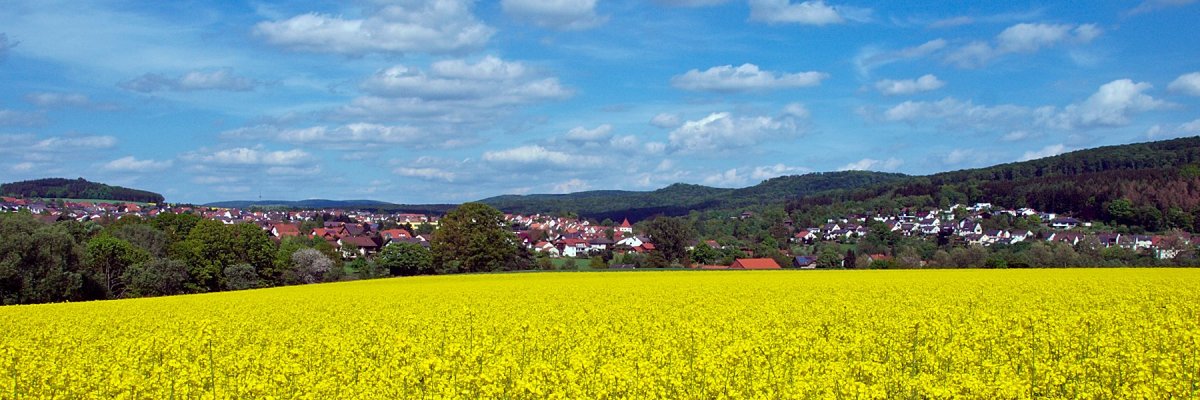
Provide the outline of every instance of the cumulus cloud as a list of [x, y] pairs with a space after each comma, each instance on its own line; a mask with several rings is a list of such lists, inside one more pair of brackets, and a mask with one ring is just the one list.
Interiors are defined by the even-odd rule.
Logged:
[[570, 129], [566, 135], [566, 140], [574, 142], [597, 142], [606, 140], [611, 136], [612, 126], [608, 124], [604, 124], [592, 129], [588, 129], [581, 126]]
[[943, 161], [946, 165], [957, 165], [973, 159], [977, 156], [975, 150], [965, 149], [955, 149], [947, 154]]
[[800, 134], [800, 125], [795, 117], [788, 115], [777, 117], [764, 116], [736, 117], [728, 112], [718, 112], [698, 120], [685, 122], [681, 126], [670, 132], [668, 138], [670, 149], [677, 152], [690, 153], [716, 152], [747, 147], [767, 138], [780, 138]]
[[680, 120], [679, 114], [661, 113], [656, 115], [651, 119], [650, 124], [661, 128], [673, 128], [679, 126]]
[[353, 123], [337, 127], [328, 127], [320, 126], [301, 129], [281, 130], [278, 134], [278, 139], [285, 142], [300, 143], [352, 143], [357, 144], [368, 143], [391, 144], [414, 143], [427, 138], [420, 129], [409, 126], [390, 126], [366, 123]]
[[40, 171], [42, 173], [65, 173], [62, 166], [80, 160], [93, 160], [98, 156], [106, 155], [104, 150], [112, 148], [119, 142], [115, 137], [99, 135], [76, 135], [41, 137], [32, 134], [0, 135], [0, 159], [15, 163], [10, 165], [14, 172]]
[[925, 121], [938, 121], [943, 129], [972, 129], [982, 131], [1009, 131], [1003, 138], [1010, 141], [1023, 139], [1030, 136], [1028, 131], [1047, 128], [1068, 131], [1101, 127], [1127, 126], [1137, 113], [1171, 107], [1171, 103], [1156, 99], [1144, 93], [1151, 88], [1151, 84], [1121, 79], [1104, 84], [1086, 100], [1060, 108], [1055, 106], [1028, 107], [1013, 105], [976, 105], [971, 100], [964, 101], [949, 97], [936, 101], [906, 101], [889, 108], [877, 117], [885, 121], [915, 124]]
[[819, 85], [821, 81], [829, 77], [826, 73], [813, 71], [793, 73], [782, 73], [760, 70], [758, 66], [747, 63], [737, 67], [730, 65], [712, 67], [705, 71], [694, 69], [672, 78], [671, 83], [677, 88], [696, 91], [731, 92], [807, 87]]
[[755, 167], [750, 174], [751, 178], [759, 181], [786, 175], [793, 175], [807, 173], [813, 171], [807, 167], [790, 166], [780, 163], [773, 165]]
[[559, 30], [581, 30], [593, 28], [601, 25], [608, 19], [597, 15], [595, 10], [596, 0], [501, 0], [501, 8], [505, 13], [517, 19], [531, 22], [539, 26]]
[[438, 181], [453, 182], [457, 175], [453, 172], [431, 167], [398, 167], [392, 171], [398, 175], [417, 178], [425, 180]]
[[489, 56], [475, 62], [460, 60], [446, 60], [433, 63], [427, 71], [405, 66], [396, 66], [379, 71], [362, 83], [361, 87], [368, 95], [358, 97], [337, 112], [346, 118], [366, 118], [378, 120], [411, 120], [415, 118], [432, 119], [441, 124], [493, 120], [496, 112], [518, 105], [570, 97], [572, 92], [560, 84], [557, 78], [542, 76], [518, 62], [509, 62]]
[[946, 47], [947, 41], [943, 39], [934, 39], [920, 45], [896, 50], [881, 50], [869, 47], [862, 50], [854, 59], [854, 63], [860, 75], [868, 76], [873, 69], [896, 62], [924, 58], [941, 50]]
[[1030, 108], [1013, 105], [977, 105], [969, 100], [963, 101], [950, 97], [935, 101], [906, 101], [896, 105], [884, 111], [881, 116], [883, 120], [893, 122], [902, 122], [914, 124], [927, 120], [939, 121], [942, 127], [948, 129], [964, 129], [987, 130], [1024, 124], [1030, 117], [1031, 112]]
[[842, 23], [848, 19], [855, 21], [866, 21], [870, 19], [871, 10], [853, 7], [828, 5], [822, 0], [793, 3], [789, 0], [750, 0], [751, 20], [773, 24], [793, 23], [818, 26]]
[[483, 154], [483, 160], [498, 165], [528, 166], [533, 165], [542, 165], [560, 167], [589, 167], [599, 165], [601, 161], [600, 157], [585, 155], [575, 155], [560, 151], [548, 149], [540, 145], [527, 145], [514, 148], [496, 151], [488, 151]]
[[880, 160], [869, 158], [864, 158], [864, 159], [842, 166], [837, 170], [842, 171], [895, 171], [904, 161], [897, 158], [890, 158], [886, 160]]
[[1129, 79], [1120, 79], [1102, 85], [1096, 92], [1083, 102], [1066, 106], [1061, 112], [1046, 121], [1050, 126], [1062, 129], [1087, 128], [1105, 126], [1123, 126], [1129, 124], [1133, 114], [1166, 107], [1170, 104], [1143, 93], [1153, 87], [1149, 83], [1141, 82], [1136, 83]]
[[944, 61], [962, 68], [977, 68], [986, 65], [995, 59], [1008, 54], [1021, 53], [1033, 53], [1043, 49], [1065, 44], [1081, 44], [1088, 43], [1102, 34], [1102, 30], [1094, 24], [1084, 24], [1080, 25], [1064, 24], [1021, 23], [1009, 27], [996, 36], [992, 42], [975, 41], [961, 47], [945, 56]]
[[293, 166], [311, 161], [312, 157], [308, 152], [298, 149], [282, 151], [273, 151], [254, 148], [239, 147], [208, 152], [204, 151], [187, 153], [182, 156], [183, 159], [207, 164], [229, 166]]
[[0, 126], [31, 126], [41, 124], [45, 122], [45, 116], [41, 113], [29, 112], [13, 110], [0, 109]]
[[1193, 72], [1179, 76], [1166, 87], [1173, 92], [1182, 93], [1194, 96], [1200, 96], [1200, 72]]
[[191, 71], [179, 76], [172, 77], [153, 73], [148, 73], [127, 81], [121, 82], [119, 86], [128, 90], [146, 93], [166, 91], [174, 91], [181, 92], [209, 90], [243, 92], [253, 90], [261, 84], [257, 81], [237, 75], [229, 68], [199, 71]]
[[1039, 150], [1033, 151], [1026, 151], [1021, 158], [1020, 161], [1026, 161], [1058, 155], [1063, 153], [1067, 148], [1062, 144], [1055, 144], [1046, 146]]
[[1185, 6], [1195, 2], [1195, 0], [1144, 0], [1137, 6], [1126, 13], [1129, 15], [1134, 15], [1146, 13], [1168, 8]]
[[1187, 136], [1195, 136], [1200, 135], [1200, 118], [1192, 121], [1173, 126], [1169, 125], [1156, 124], [1152, 126], [1147, 130], [1146, 135], [1148, 139], [1156, 140]]
[[113, 110], [117, 109], [116, 105], [108, 103], [99, 103], [92, 101], [87, 95], [76, 93], [46, 92], [35, 92], [24, 95], [24, 99], [29, 103], [41, 108], [83, 108], [101, 110]]
[[583, 191], [590, 189], [591, 185], [587, 182], [577, 178], [574, 178], [554, 185], [553, 190], [556, 193], [571, 193]]
[[728, 169], [728, 170], [708, 175], [704, 177], [703, 181], [704, 185], [723, 187], [739, 186], [745, 184], [747, 180], [744, 175], [740, 175], [737, 169]]
[[704, 7], [722, 4], [727, 2], [730, 0], [654, 0], [656, 3], [669, 6], [684, 7]]
[[28, 149], [35, 151], [68, 151], [82, 149], [101, 149], [110, 148], [116, 145], [117, 139], [112, 136], [89, 136], [73, 136], [53, 137], [40, 140], [33, 143]]
[[916, 79], [898, 80], [881, 80], [876, 82], [875, 86], [878, 91], [885, 95], [907, 95], [922, 92], [936, 90], [942, 88], [946, 82], [939, 80], [935, 75], [927, 74]]
[[115, 172], [138, 172], [159, 171], [170, 167], [174, 162], [170, 160], [159, 161], [150, 159], [144, 160], [140, 160], [132, 156], [128, 156], [107, 162], [101, 168], [106, 171]]
[[403, 0], [362, 11], [368, 17], [359, 19], [309, 13], [278, 21], [264, 21], [255, 26], [254, 33], [269, 43], [294, 50], [352, 55], [361, 55], [369, 53], [430, 53], [435, 54], [458, 53], [483, 47], [494, 33], [494, 29], [478, 21], [470, 9], [474, 1], [466, 0]]

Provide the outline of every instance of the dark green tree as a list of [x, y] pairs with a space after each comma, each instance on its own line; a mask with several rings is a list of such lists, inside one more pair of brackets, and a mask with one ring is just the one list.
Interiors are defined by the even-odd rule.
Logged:
[[519, 256], [517, 238], [508, 228], [502, 212], [482, 203], [466, 203], [448, 212], [440, 221], [431, 245], [433, 266], [439, 271], [448, 272], [481, 272], [502, 270], [512, 265]]
[[123, 279], [126, 283], [126, 296], [133, 297], [163, 296], [184, 293], [186, 289], [185, 285], [189, 278], [187, 265], [180, 261], [165, 259], [156, 259], [150, 261], [133, 265], [126, 269]]
[[98, 284], [104, 291], [106, 298], [124, 297], [125, 283], [122, 277], [129, 266], [147, 261], [152, 257], [146, 251], [133, 245], [126, 241], [103, 233], [91, 239], [86, 246], [86, 269], [91, 280]]
[[655, 248], [668, 263], [682, 262], [687, 254], [687, 247], [694, 237], [694, 232], [689, 224], [679, 218], [667, 217], [657, 217], [647, 224], [646, 231]]
[[376, 262], [394, 276], [404, 276], [428, 274], [434, 273], [432, 253], [427, 248], [415, 243], [393, 243], [383, 248], [376, 259]]

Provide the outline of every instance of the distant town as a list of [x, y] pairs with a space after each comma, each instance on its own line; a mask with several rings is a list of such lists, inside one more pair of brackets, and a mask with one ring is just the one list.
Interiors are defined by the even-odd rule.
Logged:
[[[777, 258], [756, 258], [754, 248], [723, 243], [709, 238], [695, 238], [688, 243], [687, 251], [694, 252], [699, 245], [739, 254], [731, 264], [723, 265], [693, 263], [689, 267], [709, 269], [738, 268], [754, 269], [797, 268], [818, 268], [817, 254], [802, 254], [795, 249], [813, 249], [812, 245], [823, 243], [853, 243], [872, 234], [871, 223], [882, 224], [888, 234], [942, 242], [951, 241], [967, 246], [1010, 246], [1024, 242], [1059, 243], [1074, 246], [1086, 242], [1104, 248], [1119, 248], [1160, 259], [1172, 258], [1189, 248], [1196, 239], [1183, 231], [1164, 234], [1129, 234], [1094, 229], [1093, 223], [1068, 216], [1025, 208], [1012, 209], [987, 203], [958, 204], [943, 209], [911, 210], [892, 215], [851, 215], [829, 220], [818, 226], [796, 226], [789, 217], [780, 222], [787, 228], [791, 246], [779, 246], [791, 265], [781, 265]], [[336, 209], [312, 210], [261, 210], [145, 203], [32, 199], [4, 197], [0, 199], [0, 212], [29, 212], [45, 224], [68, 220], [106, 222], [128, 217], [152, 218], [162, 213], [193, 214], [225, 224], [255, 224], [277, 241], [290, 237], [321, 238], [346, 259], [372, 258], [388, 245], [411, 242], [428, 248], [439, 223], [439, 216], [407, 213], [381, 213]], [[640, 254], [654, 252], [656, 243], [639, 226], [626, 219], [620, 222], [602, 221], [538, 214], [527, 215], [504, 214], [521, 246], [543, 258], [585, 259], [602, 254]], [[1001, 215], [1018, 222], [1016, 229], [985, 229], [986, 221]], [[894, 254], [864, 254], [867, 263], [892, 261]], [[754, 212], [746, 211], [734, 217], [740, 219], [755, 218]], [[611, 262], [612, 268], [632, 268], [636, 266]]]

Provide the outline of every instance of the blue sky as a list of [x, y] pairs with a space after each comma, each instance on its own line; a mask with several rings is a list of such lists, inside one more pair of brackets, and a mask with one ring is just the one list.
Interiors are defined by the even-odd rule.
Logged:
[[923, 174], [1030, 159], [1078, 149], [1200, 134], [1200, 4], [1190, 0], [1080, 2], [943, 2], [748, 0], [502, 0], [498, 1], [432, 0], [150, 2], [6, 1], [0, 19], [0, 181], [74, 176], [161, 192], [171, 201], [198, 202], [237, 199], [371, 199], [407, 203], [460, 202], [502, 194], [559, 193], [595, 189], [651, 190], [677, 182], [741, 188], [778, 175], [853, 169]]

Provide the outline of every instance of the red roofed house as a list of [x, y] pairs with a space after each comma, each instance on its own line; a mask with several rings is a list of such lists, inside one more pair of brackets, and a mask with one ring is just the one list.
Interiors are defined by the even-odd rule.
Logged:
[[782, 269], [775, 260], [770, 258], [754, 258], [752, 259], [738, 259], [728, 268], [733, 269], [759, 270], [770, 269]]
[[390, 229], [388, 230], [384, 230], [380, 232], [381, 237], [386, 240], [397, 239], [408, 239], [412, 237], [411, 233], [406, 230], [402, 229]]
[[624, 219], [622, 223], [617, 229], [618, 232], [628, 233], [632, 233], [632, 227], [627, 218], [625, 219]]
[[293, 224], [285, 224], [282, 223], [278, 224], [274, 224], [271, 233], [276, 237], [282, 238], [283, 237], [298, 237], [300, 234], [299, 230], [297, 226]]

